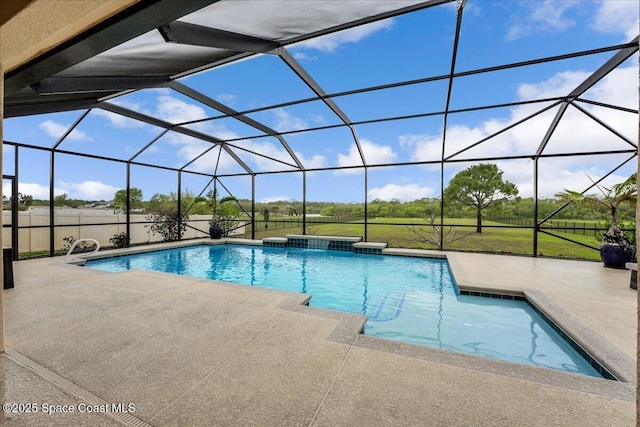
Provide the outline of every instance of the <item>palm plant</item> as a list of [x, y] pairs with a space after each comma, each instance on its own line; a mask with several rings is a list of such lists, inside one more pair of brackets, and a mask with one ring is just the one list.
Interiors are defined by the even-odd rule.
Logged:
[[624, 234], [620, 227], [617, 212], [619, 206], [624, 203], [635, 205], [637, 200], [637, 174], [634, 173], [624, 181], [609, 187], [599, 185], [592, 180], [595, 186], [599, 190], [599, 194], [584, 194], [574, 191], [566, 189], [562, 192], [556, 194], [556, 197], [567, 202], [573, 202], [596, 208], [603, 207], [607, 209], [610, 215], [610, 226], [607, 232], [603, 236], [603, 242], [601, 246], [601, 252], [604, 261], [604, 251], [608, 249], [611, 245], [621, 247], [628, 257], [632, 258], [634, 253], [634, 249], [628, 239]]
[[228, 215], [224, 214], [221, 214], [221, 206], [226, 203], [232, 201], [238, 201], [234, 196], [228, 196], [218, 199], [218, 190], [214, 185], [214, 189], [209, 194], [205, 201], [212, 209], [212, 217], [209, 222], [210, 226], [210, 233], [213, 238], [220, 238], [215, 236], [218, 234], [226, 236], [230, 230], [234, 225], [234, 221], [230, 219]]

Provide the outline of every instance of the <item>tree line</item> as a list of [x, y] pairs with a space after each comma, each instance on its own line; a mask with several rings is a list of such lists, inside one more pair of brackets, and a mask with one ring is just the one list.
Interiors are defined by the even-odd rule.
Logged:
[[[440, 216], [440, 198], [421, 198], [412, 201], [404, 202], [394, 199], [388, 201], [377, 199], [370, 201], [368, 205], [368, 218], [418, 218], [431, 213]], [[491, 219], [503, 217], [529, 219], [533, 218], [534, 205], [533, 198], [518, 198], [498, 206], [486, 208], [485, 217]], [[351, 203], [307, 201], [307, 214], [319, 214], [325, 216], [364, 216], [364, 203], [349, 202]], [[281, 200], [256, 204], [256, 211], [261, 214], [265, 208], [269, 210], [271, 217], [288, 216], [300, 216], [302, 212], [302, 202], [295, 200]], [[162, 207], [177, 206], [177, 193], [162, 194], [156, 193], [147, 201], [139, 200], [132, 202], [132, 209], [139, 209], [143, 214], [157, 211]], [[609, 214], [603, 209], [594, 209], [576, 205], [569, 205], [553, 217], [559, 219], [599, 220]], [[96, 201], [67, 198], [58, 202], [54, 201], [54, 206], [77, 208], [101, 202], [107, 203], [109, 208], [120, 207], [124, 210], [125, 204], [103, 201]], [[543, 218], [563, 206], [563, 202], [554, 198], [538, 199], [539, 218]], [[444, 213], [445, 217], [472, 218], [476, 215], [472, 207], [454, 206], [445, 205]], [[625, 221], [634, 220], [635, 210], [629, 206], [622, 206], [620, 210], [620, 216]], [[20, 204], [20, 210], [26, 210], [31, 206], [49, 206], [48, 200], [33, 199], [30, 203]], [[203, 205], [196, 205], [190, 209], [189, 214], [211, 214], [211, 209]], [[195, 197], [189, 193], [182, 195], [183, 212]], [[251, 200], [239, 198], [238, 202], [250, 213], [251, 207]], [[5, 201], [5, 209], [9, 209], [8, 201]]]
[[[477, 218], [477, 232], [481, 232], [483, 218], [492, 219], [508, 218], [519, 219], [532, 219], [534, 214], [534, 200], [530, 197], [526, 198], [518, 197], [518, 187], [502, 178], [502, 173], [495, 164], [480, 164], [465, 169], [452, 178], [444, 193], [444, 216], [448, 218]], [[375, 199], [368, 203], [366, 215], [370, 218], [419, 218], [440, 217], [442, 201], [438, 198], [422, 198], [406, 202], [394, 199], [388, 201]], [[592, 220], [601, 220], [609, 214], [603, 206], [590, 206], [574, 203], [567, 205], [561, 196], [538, 199], [538, 218], [544, 218], [564, 207], [554, 215], [553, 219]], [[167, 194], [156, 193], [145, 202], [141, 188], [130, 188], [130, 207], [132, 211], [150, 214], [177, 208], [178, 196], [174, 191]], [[350, 203], [306, 201], [306, 213], [327, 216], [346, 216], [365, 218], [365, 203]], [[257, 213], [272, 220], [282, 216], [295, 217], [303, 214], [303, 203], [297, 199], [255, 203]], [[181, 214], [212, 215], [211, 193], [199, 196], [187, 189], [181, 195]], [[251, 200], [238, 199], [233, 203], [225, 204], [225, 216], [241, 215], [242, 211], [251, 212]], [[84, 207], [96, 201], [70, 199], [65, 193], [54, 198], [54, 206]], [[126, 209], [126, 190], [117, 190], [112, 201], [101, 201], [106, 205], [123, 213]], [[18, 194], [18, 205], [21, 210], [34, 206], [49, 206], [48, 201], [34, 199], [30, 196]], [[633, 221], [635, 217], [635, 207], [630, 205], [618, 207], [618, 216], [621, 221]], [[5, 198], [4, 205], [7, 210], [9, 201]]]

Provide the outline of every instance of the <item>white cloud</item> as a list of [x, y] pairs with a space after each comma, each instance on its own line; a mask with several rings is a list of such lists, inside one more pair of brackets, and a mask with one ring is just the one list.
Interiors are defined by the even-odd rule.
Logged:
[[[363, 165], [362, 159], [360, 155], [356, 145], [352, 144], [349, 150], [348, 154], [338, 153], [337, 158], [337, 162], [339, 166], [346, 166]], [[345, 170], [344, 173], [354, 173], [354, 170]]]
[[369, 200], [378, 199], [388, 201], [395, 199], [405, 202], [412, 201], [418, 199], [432, 196], [434, 194], [434, 190], [430, 188], [413, 184], [406, 185], [388, 184], [383, 187], [373, 188], [368, 191], [368, 196]]
[[[397, 155], [390, 146], [384, 145], [379, 145], [365, 139], [361, 139], [360, 144], [365, 158], [368, 164], [383, 164], [392, 163], [397, 159]], [[356, 145], [352, 144], [347, 154], [338, 153], [337, 158], [337, 164], [340, 166], [351, 166], [362, 165], [362, 160]], [[336, 173], [353, 174], [361, 173], [361, 169], [348, 169], [341, 171], [336, 171]]]
[[[70, 198], [88, 200], [112, 200], [115, 194], [120, 188], [116, 187], [96, 181], [85, 181], [78, 183], [59, 181], [54, 189], [54, 196], [58, 196], [66, 193]], [[49, 187], [34, 183], [26, 183], [20, 182], [18, 185], [18, 191], [23, 194], [30, 195], [35, 199], [49, 200]], [[10, 194], [11, 190], [9, 183], [3, 185], [3, 194]]]
[[[565, 113], [543, 153], [564, 153], [628, 149], [632, 148], [616, 136], [578, 110], [570, 107]], [[624, 135], [632, 135], [637, 129], [637, 119], [633, 124], [633, 115], [621, 113], [610, 113], [600, 108], [595, 114], [601, 119]], [[631, 137], [632, 142], [637, 138]], [[588, 110], [594, 110], [591, 108], [584, 108]]]
[[68, 129], [70, 126], [57, 123], [51, 120], [46, 121], [42, 122], [38, 125], [40, 129], [44, 130], [48, 135], [57, 138], [61, 137]]
[[[42, 199], [49, 200], [49, 187], [45, 186], [35, 183], [28, 183], [18, 182], [18, 191], [25, 195], [31, 195], [35, 199]], [[3, 184], [2, 190], [4, 195], [8, 195], [11, 194], [11, 186], [8, 182]], [[54, 196], [63, 194], [65, 192], [58, 188], [54, 188]]]
[[[109, 101], [114, 104], [145, 115], [150, 117], [154, 117], [175, 124], [208, 118], [205, 109], [194, 102], [192, 103], [173, 97], [170, 89], [166, 88], [160, 88], [156, 89], [149, 89], [149, 92], [157, 94], [155, 101], [151, 106], [149, 102], [136, 102], [125, 99], [120, 99], [116, 98]], [[108, 120], [115, 128], [141, 128], [149, 125], [144, 122], [140, 121], [104, 110], [96, 109], [95, 114]]]
[[618, 34], [624, 34], [623, 42], [629, 42], [638, 35], [639, 24], [638, 3], [635, 1], [619, 1], [603, 0], [600, 5], [592, 23], [592, 28], [600, 32]]
[[146, 106], [147, 102], [137, 102], [129, 100], [125, 98], [113, 98], [107, 102], [109, 102], [122, 107], [148, 115], [152, 115], [152, 113]]
[[231, 140], [236, 139], [240, 136], [234, 132], [227, 129], [225, 124], [217, 121], [209, 121], [205, 122], [198, 123], [192, 124], [187, 127], [191, 129], [197, 130], [210, 135], [221, 140]]
[[266, 203], [284, 201], [288, 201], [293, 199], [293, 198], [287, 195], [283, 195], [281, 196], [274, 196], [266, 197], [260, 200], [260, 203]]
[[326, 123], [326, 121], [323, 115], [321, 114], [309, 114], [308, 116], [310, 120], [317, 124], [322, 124]]
[[308, 54], [305, 52], [297, 52], [293, 54], [294, 58], [298, 60], [304, 60], [313, 61], [318, 60], [318, 57], [314, 55], [312, 56]]
[[521, 100], [540, 99], [567, 95], [592, 74], [591, 72], [583, 71], [565, 71], [558, 73], [546, 80], [532, 83], [524, 83], [520, 84], [517, 91], [518, 97]]
[[[113, 102], [126, 108], [172, 123], [181, 123], [204, 119], [208, 117], [207, 110], [196, 102], [190, 102], [172, 96], [173, 91], [167, 88], [149, 89], [149, 91], [157, 94], [154, 104], [150, 106], [145, 103], [140, 103], [115, 99]], [[174, 166], [182, 166], [212, 147], [212, 143], [185, 135], [180, 133], [170, 132], [158, 142], [145, 150], [145, 154], [161, 154], [175, 157]], [[212, 121], [205, 121], [186, 125], [190, 129], [209, 135], [222, 140], [237, 139], [239, 135], [227, 129], [225, 125]], [[215, 148], [197, 161], [188, 169], [203, 172], [213, 172], [216, 166], [219, 149]], [[242, 171], [235, 160], [225, 153], [222, 154], [218, 167], [218, 172], [238, 172]], [[110, 120], [115, 127], [133, 127], [129, 119], [104, 111], [100, 114]], [[235, 95], [222, 93], [216, 97], [219, 101], [229, 103], [235, 100]]]
[[378, 145], [370, 141], [365, 139], [361, 139], [360, 143], [363, 153], [368, 164], [381, 164], [392, 163], [397, 159], [397, 155], [390, 146], [384, 145]]
[[195, 161], [189, 168], [189, 170], [206, 173], [214, 173], [217, 163], [218, 167], [218, 173], [228, 173], [245, 172], [238, 163], [223, 150], [218, 160], [219, 147], [216, 147]]
[[583, 97], [588, 99], [629, 108], [634, 109], [638, 109], [638, 90], [630, 90], [632, 84], [637, 86], [638, 82], [638, 55], [636, 54], [633, 61], [627, 66], [618, 68], [612, 72], [591, 89], [586, 92]]
[[286, 132], [302, 130], [312, 127], [309, 122], [319, 125], [322, 125], [326, 123], [325, 117], [321, 114], [306, 114], [304, 118], [296, 116], [283, 108], [277, 108], [269, 111], [275, 120], [273, 128], [279, 132]]
[[543, 0], [545, 1], [525, 2], [521, 3], [526, 7], [524, 14], [513, 15], [511, 24], [508, 28], [506, 37], [509, 41], [536, 35], [540, 33], [558, 33], [576, 25], [575, 21], [567, 16], [566, 12], [578, 3], [577, 1], [565, 0]]
[[[576, 21], [569, 16], [572, 13], [589, 15], [592, 19], [589, 25], [593, 30], [603, 33], [624, 35], [621, 42], [629, 42], [638, 35], [639, 22], [638, 5], [637, 1], [629, 0], [601, 0], [597, 2], [587, 2], [575, 0], [546, 0], [542, 1], [520, 2], [522, 9], [511, 17], [511, 21], [507, 29], [506, 39], [513, 40], [534, 36], [541, 33], [548, 33], [555, 34], [560, 33], [576, 25]], [[592, 6], [597, 8], [594, 13]]]
[[[124, 99], [115, 98], [109, 102], [139, 113], [173, 123], [180, 123], [207, 118], [206, 110], [195, 102], [192, 103], [173, 97], [171, 89], [165, 88], [148, 89], [148, 91], [157, 95], [154, 102], [137, 102]], [[100, 110], [95, 110], [99, 115], [108, 119], [116, 127], [140, 127], [145, 126], [145, 123], [112, 113], [108, 111]]]
[[181, 123], [196, 120], [203, 119], [207, 117], [205, 110], [200, 106], [186, 102], [168, 95], [162, 95], [158, 97], [157, 112], [157, 117], [172, 123]]
[[411, 151], [410, 160], [418, 162], [423, 161], [441, 160], [442, 140], [442, 135], [440, 134], [433, 135], [429, 134], [403, 134], [398, 137], [399, 144], [401, 148]]
[[172, 94], [173, 92], [173, 90], [167, 87], [162, 87], [158, 88], [154, 88], [148, 89], [147, 90], [152, 93], [156, 93], [160, 96], [161, 95], [166, 95], [168, 96]]
[[[167, 144], [174, 147], [177, 147], [177, 153], [173, 147], [169, 149], [170, 153], [165, 154], [177, 155], [176, 166], [181, 166], [185, 163], [195, 158], [209, 148], [211, 148], [213, 144], [209, 142], [178, 133], [168, 133], [163, 140]], [[156, 144], [154, 144], [159, 151], [159, 152], [166, 151]]]
[[[59, 138], [63, 136], [66, 131], [70, 128], [70, 126], [58, 123], [51, 120], [47, 120], [39, 124], [39, 128], [43, 130], [50, 136], [55, 138]], [[66, 137], [66, 139], [78, 141], [91, 141], [92, 139], [90, 136], [81, 131], [76, 128]]]
[[[212, 147], [213, 143], [176, 132], [170, 132], [159, 141], [174, 147], [169, 149], [161, 144], [156, 143], [144, 152], [149, 153], [152, 148], [157, 153], [171, 154], [176, 157], [174, 166], [181, 166], [197, 157]], [[158, 99], [157, 116], [167, 121], [177, 123], [200, 119], [206, 117], [204, 109], [200, 107], [166, 95], [161, 95]], [[239, 138], [237, 134], [229, 130], [222, 124], [207, 121], [188, 125], [188, 128], [214, 137], [222, 140]], [[213, 172], [217, 161], [218, 148], [215, 148], [194, 163], [189, 169], [201, 172]], [[237, 170], [237, 162], [224, 153], [218, 165], [218, 172]]]
[[393, 18], [388, 19], [367, 24], [335, 33], [319, 37], [296, 44], [292, 49], [300, 49], [317, 50], [326, 53], [333, 53], [342, 45], [346, 43], [356, 43], [369, 36], [383, 30], [387, 30], [393, 27], [394, 22]]
[[277, 131], [281, 132], [285, 132], [299, 130], [304, 129], [309, 127], [307, 121], [301, 118], [295, 116], [290, 113], [283, 108], [278, 108], [270, 111], [277, 120], [277, 124], [274, 126]]
[[[276, 144], [269, 142], [260, 142], [248, 139], [246, 140], [238, 141], [235, 144], [253, 152], [289, 163], [294, 165], [294, 161], [281, 144]], [[261, 156], [251, 156], [251, 159], [256, 166], [261, 170], [287, 169], [287, 166], [273, 161]], [[241, 158], [243, 155], [240, 151], [236, 150]]]
[[[172, 97], [167, 89], [158, 89], [157, 101], [152, 112], [143, 104], [120, 101], [120, 105], [172, 123], [180, 123], [207, 118], [207, 112], [199, 105]], [[189, 124], [188, 128], [210, 135], [221, 140], [235, 140], [233, 144], [262, 155], [290, 163], [294, 163], [291, 157], [279, 143], [250, 140], [237, 140], [240, 136], [215, 120]], [[211, 143], [179, 133], [171, 132], [158, 143], [151, 146], [145, 153], [171, 153], [177, 157], [175, 165], [180, 166], [200, 155], [211, 147]], [[309, 127], [308, 121], [296, 116], [281, 108], [271, 111], [277, 121], [275, 128], [282, 132], [303, 129]], [[232, 148], [250, 167], [259, 170], [271, 170], [288, 167], [261, 156], [252, 155]], [[195, 162], [188, 169], [203, 172], [213, 172], [217, 161], [219, 149], [214, 149]], [[242, 171], [236, 161], [224, 151], [218, 165], [218, 173]], [[319, 154], [305, 159], [301, 154], [297, 153], [303, 164], [308, 167], [324, 167], [327, 159]], [[323, 115], [310, 114], [307, 120], [317, 123], [325, 123]], [[236, 96], [229, 94], [220, 94], [216, 98], [221, 101], [232, 102]], [[121, 124], [114, 121], [117, 116], [107, 112], [103, 112], [104, 117], [108, 118], [116, 125]], [[174, 147], [169, 149], [164, 143]]]
[[68, 194], [69, 198], [88, 200], [112, 200], [115, 194], [120, 188], [116, 187], [97, 181], [93, 181], [89, 180], [78, 183], [60, 181], [57, 183], [61, 192]]
[[224, 104], [233, 104], [236, 100], [236, 96], [232, 94], [223, 93], [218, 95], [214, 97], [214, 99]]
[[[565, 159], [545, 159], [539, 162], [539, 173], [542, 178], [538, 183], [538, 189], [539, 197], [548, 198], [553, 198], [557, 193], [567, 189], [582, 191], [592, 185], [590, 177], [595, 181], [610, 171], [601, 165], [588, 163], [576, 164], [575, 160]], [[504, 173], [502, 177], [517, 185], [520, 197], [533, 197], [533, 162], [529, 160], [518, 160], [516, 161], [505, 161], [495, 162]], [[606, 186], [620, 182], [628, 177], [616, 172], [602, 182]], [[588, 193], [594, 193], [595, 189]]]
[[[559, 124], [551, 139], [550, 145], [560, 148], [565, 152], [600, 151], [625, 145], [619, 139], [599, 125], [572, 107], [569, 107]], [[637, 85], [637, 65], [633, 64], [626, 67], [620, 67], [614, 70], [592, 88], [585, 92], [583, 97], [595, 101], [632, 108], [637, 108], [638, 102], [638, 91], [632, 91], [628, 89]], [[586, 72], [565, 72], [559, 73], [547, 80], [527, 85], [526, 91], [521, 89], [526, 85], [520, 85], [519, 94], [525, 93], [534, 97], [546, 97], [550, 92], [561, 93], [568, 93], [583, 82], [591, 74]], [[608, 109], [581, 104], [582, 107], [624, 135], [634, 139], [637, 132], [637, 116]], [[518, 139], [525, 140], [527, 132], [534, 130], [540, 126], [549, 127], [544, 125], [553, 114], [546, 114], [546, 118], [536, 118], [531, 124], [525, 123], [520, 127], [514, 129]], [[513, 110], [511, 121], [517, 120], [530, 112], [531, 108], [520, 107]]]
[[[260, 155], [253, 155], [237, 148], [231, 147], [232, 150], [252, 168], [260, 171], [280, 169], [291, 169], [286, 165], [270, 160], [268, 157], [275, 159], [294, 165], [295, 163], [287, 151], [278, 143], [269, 142], [247, 139], [232, 142], [237, 146], [256, 153]], [[307, 157], [303, 154], [299, 152], [294, 152], [304, 167], [308, 169], [322, 168], [326, 166], [327, 160], [324, 156], [317, 154]], [[203, 172], [211, 172], [213, 169], [217, 160], [218, 149], [214, 149], [211, 153], [207, 154], [197, 161], [191, 169]], [[218, 167], [218, 172], [231, 172], [239, 170], [236, 161], [224, 154], [220, 159], [220, 163]], [[193, 155], [200, 149], [202, 152], [202, 147], [192, 147], [192, 145], [185, 145], [181, 151], [182, 158]]]
[[326, 157], [316, 154], [308, 158], [299, 152], [293, 152], [298, 158], [302, 164], [306, 169], [311, 169], [322, 168], [326, 166]]
[[[258, 171], [290, 169], [287, 165], [276, 162], [268, 158], [276, 159], [291, 164], [295, 164], [292, 158], [280, 143], [276, 143], [247, 139], [234, 141], [232, 144], [243, 149], [257, 153], [258, 156], [233, 147], [230, 148], [253, 169]], [[211, 146], [210, 143], [177, 134], [172, 140], [173, 144], [181, 146], [179, 153], [181, 159], [189, 160], [197, 156]], [[190, 169], [202, 172], [213, 172], [217, 159], [218, 149], [214, 149], [195, 162]], [[216, 125], [215, 130], [212, 124], [203, 123], [203, 132], [209, 133], [221, 139], [234, 139], [239, 138], [237, 134], [227, 129], [222, 125]], [[224, 151], [217, 169], [219, 173], [228, 172], [238, 172], [239, 164]], [[296, 154], [305, 167], [323, 167], [326, 159], [322, 156], [316, 154], [307, 160], [300, 152]]]
[[91, 113], [104, 118], [108, 120], [114, 127], [119, 128], [141, 128], [146, 126], [146, 123], [118, 114], [109, 111], [98, 109], [96, 109]]
[[[545, 148], [545, 154], [592, 152], [631, 148], [628, 144], [570, 105]], [[552, 197], [564, 188], [586, 188], [589, 182], [586, 174], [595, 177], [602, 176], [623, 160], [620, 156], [571, 157], [540, 160], [540, 172], [539, 193], [541, 197]], [[515, 155], [534, 155], [542, 141], [559, 107], [555, 107], [535, 117], [456, 156], [455, 159], [487, 158]], [[508, 117], [487, 119], [475, 126], [463, 125], [450, 126], [447, 131], [445, 156], [451, 155], [530, 115], [543, 106], [525, 105], [512, 108]], [[628, 88], [637, 86], [637, 63], [626, 67], [616, 69], [584, 94], [584, 98], [610, 104], [638, 108], [638, 92]], [[542, 81], [521, 84], [517, 91], [520, 99], [539, 98], [569, 93], [592, 73], [580, 71], [565, 71]], [[411, 161], [432, 161], [441, 159], [441, 131], [434, 134], [406, 134], [398, 137], [400, 147], [409, 151]], [[636, 141], [638, 119], [637, 115], [589, 105], [579, 104], [586, 110], [631, 140]], [[494, 162], [505, 172], [504, 177], [519, 186], [521, 196], [528, 197], [533, 194], [533, 164], [530, 160]], [[469, 165], [451, 163], [448, 170], [452, 173]], [[615, 176], [612, 181], [619, 181], [625, 177]]]

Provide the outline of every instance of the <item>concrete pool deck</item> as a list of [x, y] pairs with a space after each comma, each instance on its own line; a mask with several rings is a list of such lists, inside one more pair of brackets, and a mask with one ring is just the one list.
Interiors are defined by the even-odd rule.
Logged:
[[[610, 346], [619, 360], [612, 361], [630, 377], [631, 382], [618, 382], [386, 341], [357, 334], [365, 318], [303, 306], [309, 296], [137, 270], [113, 274], [66, 264], [61, 257], [14, 262], [15, 288], [4, 291], [7, 352], [0, 356], [0, 385], [3, 403], [37, 403], [38, 413], [2, 413], [1, 425], [302, 425], [326, 426], [345, 425], [635, 425], [635, 367], [637, 324], [637, 293], [629, 288], [629, 271], [606, 269], [599, 263], [465, 253], [446, 253], [459, 286], [471, 289], [530, 294], [553, 306], [582, 334], [593, 335], [595, 346]], [[42, 414], [43, 405], [70, 405], [74, 413]], [[113, 403], [120, 411], [133, 403], [136, 412], [99, 412]]]

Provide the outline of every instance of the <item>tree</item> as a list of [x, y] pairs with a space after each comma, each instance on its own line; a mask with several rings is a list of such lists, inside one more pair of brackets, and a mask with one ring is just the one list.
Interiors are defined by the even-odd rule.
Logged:
[[427, 227], [418, 226], [412, 223], [408, 226], [405, 226], [410, 233], [414, 236], [412, 240], [416, 240], [419, 242], [431, 244], [437, 248], [448, 245], [458, 240], [463, 239], [471, 234], [471, 232], [460, 234], [459, 235], [452, 225], [447, 228], [443, 225], [437, 223], [435, 214], [427, 210], [422, 217], [423, 221], [427, 223]]
[[[130, 208], [132, 209], [143, 208], [143, 194], [141, 189], [134, 187], [130, 189]], [[126, 213], [126, 191], [127, 190], [123, 189], [116, 192], [113, 200], [113, 204], [115, 208], [121, 208]]]
[[444, 193], [444, 198], [447, 203], [462, 206], [469, 206], [474, 208], [476, 212], [477, 223], [476, 228], [477, 233], [482, 233], [482, 211], [490, 206], [500, 204], [507, 200], [513, 199], [518, 193], [517, 187], [508, 181], [504, 181], [502, 176], [503, 172], [494, 164], [480, 164], [472, 166], [456, 174], [450, 182]]
[[68, 200], [68, 195], [65, 193], [59, 195], [54, 197], [54, 206], [65, 206], [67, 203], [69, 199]]
[[177, 210], [177, 194], [174, 192], [170, 192], [168, 195], [159, 193], [155, 193], [149, 200], [147, 203], [147, 211], [154, 213], [162, 211], [160, 210], [175, 209]]
[[[26, 194], [18, 193], [18, 210], [23, 211], [28, 210], [28, 208], [32, 205], [33, 201], [33, 197], [30, 195]], [[4, 196], [3, 199], [4, 201]]]

